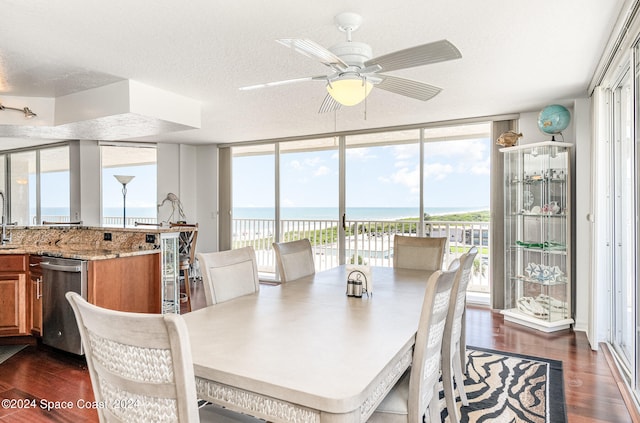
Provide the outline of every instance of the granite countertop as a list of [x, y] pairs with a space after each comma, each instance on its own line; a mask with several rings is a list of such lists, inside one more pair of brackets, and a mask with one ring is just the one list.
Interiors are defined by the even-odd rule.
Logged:
[[67, 225], [61, 224], [59, 225], [47, 225], [29, 226], [7, 225], [7, 231], [15, 230], [48, 231], [54, 229], [63, 229], [92, 230], [104, 232], [138, 233], [166, 233], [179, 232], [184, 230], [176, 226], [172, 227], [168, 226], [147, 225], [141, 224], [140, 226], [123, 228], [122, 227], [100, 226], [72, 225]]
[[4, 255], [19, 254], [46, 255], [46, 256], [85, 260], [100, 260], [159, 253], [160, 249], [149, 249], [143, 250], [139, 249], [131, 250], [112, 250], [78, 246], [30, 246], [6, 244], [7, 245], [0, 245], [0, 256]]
[[112, 228], [77, 226], [68, 226], [54, 227], [50, 226], [34, 227], [20, 227], [13, 226], [5, 228], [9, 241], [4, 245], [0, 245], [0, 255], [23, 254], [43, 255], [55, 257], [88, 260], [100, 260], [159, 253], [160, 244], [159, 235], [166, 232], [179, 232], [175, 229], [154, 227], [146, 228]]

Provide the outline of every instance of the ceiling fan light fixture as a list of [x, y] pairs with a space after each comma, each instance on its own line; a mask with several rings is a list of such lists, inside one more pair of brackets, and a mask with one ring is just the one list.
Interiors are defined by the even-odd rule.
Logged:
[[370, 93], [373, 87], [371, 83], [364, 78], [343, 78], [331, 82], [327, 84], [327, 90], [331, 97], [339, 103], [345, 106], [353, 106], [358, 104], [364, 100]]

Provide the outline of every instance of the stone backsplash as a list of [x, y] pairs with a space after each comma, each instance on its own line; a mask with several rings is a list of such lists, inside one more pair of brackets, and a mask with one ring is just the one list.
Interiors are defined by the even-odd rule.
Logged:
[[[79, 227], [73, 227], [7, 227], [7, 235], [11, 237], [10, 244], [16, 246], [45, 248], [50, 247], [74, 250], [101, 250], [122, 251], [151, 250], [159, 248], [159, 233], [164, 232], [173, 232], [178, 231], [173, 229], [155, 229], [150, 230], [142, 229]], [[155, 242], [147, 242], [147, 235], [153, 235]], [[106, 240], [109, 236], [111, 240]]]

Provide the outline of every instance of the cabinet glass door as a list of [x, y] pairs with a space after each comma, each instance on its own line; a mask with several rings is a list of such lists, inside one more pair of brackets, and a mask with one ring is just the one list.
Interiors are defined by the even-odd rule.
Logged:
[[570, 250], [570, 219], [571, 215], [569, 153], [572, 145], [568, 143], [544, 142], [502, 149], [505, 154], [505, 306], [505, 319], [549, 332], [566, 328], [572, 324], [572, 288]]
[[164, 233], [160, 234], [162, 265], [161, 273], [162, 277], [162, 312], [180, 314], [179, 287], [179, 273], [178, 262], [179, 232], [172, 233]]

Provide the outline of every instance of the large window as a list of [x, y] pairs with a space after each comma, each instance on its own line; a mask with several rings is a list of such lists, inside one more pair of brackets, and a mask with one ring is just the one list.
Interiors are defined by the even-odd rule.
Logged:
[[636, 286], [635, 269], [635, 204], [633, 122], [633, 94], [632, 79], [629, 71], [622, 79], [613, 92], [614, 132], [613, 152], [614, 170], [612, 177], [613, 181], [613, 224], [614, 252], [612, 309], [614, 313], [612, 336], [612, 342], [628, 370], [633, 368], [635, 348], [635, 290]]
[[232, 183], [232, 216], [232, 248], [238, 248], [248, 245], [254, 245], [258, 260], [260, 272], [275, 273], [275, 257], [270, 245], [275, 241], [276, 224], [275, 193], [275, 145], [270, 143], [265, 145], [233, 148]]
[[[131, 227], [137, 222], [142, 223], [155, 223], [157, 219], [157, 154], [155, 146], [141, 146], [101, 145], [102, 179], [102, 213], [104, 226]], [[130, 181], [124, 186], [115, 176], [131, 176]]]
[[346, 210], [348, 219], [381, 219], [418, 218], [420, 206], [420, 160], [419, 129], [400, 131], [351, 136], [346, 137]]
[[65, 145], [10, 153], [5, 154], [8, 164], [8, 198], [10, 221], [22, 225], [38, 225], [44, 222], [66, 222], [70, 220], [70, 183], [69, 160], [69, 147]]
[[433, 235], [435, 221], [457, 212], [477, 212], [473, 223], [446, 222], [436, 225], [442, 236], [452, 236], [447, 262], [461, 254], [472, 245], [484, 246], [477, 268], [482, 270], [482, 291], [487, 291], [489, 175], [489, 124], [483, 123], [452, 127], [400, 129], [393, 131], [348, 135], [232, 147], [231, 199], [232, 203], [232, 248], [250, 245], [255, 248], [261, 273], [275, 273], [272, 243], [307, 238], [312, 242], [317, 272], [349, 262], [387, 267], [392, 264], [394, 234]]
[[413, 223], [411, 227], [403, 228], [389, 222], [404, 219], [420, 220], [420, 132], [417, 128], [405, 131], [398, 131], [350, 136], [346, 136], [345, 177], [346, 181], [345, 212], [347, 227], [345, 238], [345, 262], [377, 266], [387, 266], [392, 264], [393, 234], [399, 231], [421, 232], [420, 227]]
[[40, 193], [41, 221], [52, 221], [54, 222], [72, 220], [78, 220], [79, 216], [69, 216], [70, 192], [69, 188], [70, 182], [69, 157], [69, 150], [68, 146], [43, 149], [39, 150], [40, 167]]
[[34, 225], [38, 224], [37, 213], [37, 194], [36, 151], [27, 151], [25, 152], [13, 153], [9, 155], [10, 175], [9, 182], [11, 213], [11, 221], [17, 222], [18, 225]]
[[620, 50], [616, 55], [621, 64], [613, 66], [597, 92], [595, 126], [597, 130], [593, 146], [595, 165], [594, 191], [595, 223], [595, 241], [593, 245], [593, 300], [596, 305], [591, 312], [597, 315], [596, 325], [589, 327], [594, 333], [595, 341], [606, 340], [630, 390], [635, 394], [635, 401], [640, 400], [640, 291], [638, 282], [640, 245], [639, 227], [640, 197], [638, 193], [640, 178], [638, 171], [640, 163], [640, 135], [637, 109], [640, 105], [640, 34], [631, 35], [637, 39], [633, 50]]
[[[463, 252], [471, 245], [478, 247], [478, 254], [475, 258], [468, 290], [479, 293], [488, 293], [490, 289], [488, 266], [489, 260], [489, 226], [481, 222], [488, 222], [490, 190], [490, 157], [493, 144], [487, 136], [478, 136], [489, 131], [484, 124], [432, 129], [424, 129], [424, 208], [426, 231], [433, 236], [449, 236], [450, 248]], [[445, 220], [460, 222], [454, 225], [434, 224], [427, 223]], [[459, 254], [452, 254], [449, 258], [455, 258]]]

